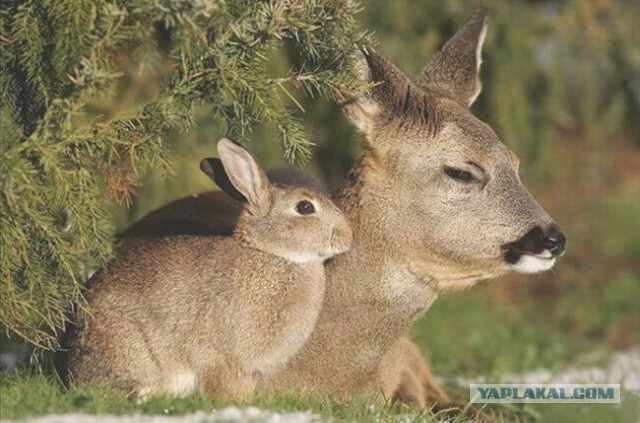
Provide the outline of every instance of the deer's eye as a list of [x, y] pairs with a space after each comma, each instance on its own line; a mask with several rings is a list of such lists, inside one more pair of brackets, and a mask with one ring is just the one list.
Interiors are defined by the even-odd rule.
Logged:
[[306, 200], [301, 200], [303, 201], [298, 202], [296, 206], [296, 211], [301, 215], [309, 215], [315, 213], [315, 208], [314, 206], [310, 201]]
[[460, 182], [467, 183], [471, 182], [475, 179], [474, 175], [470, 172], [464, 170], [451, 167], [445, 166], [444, 171], [446, 175], [455, 180]]

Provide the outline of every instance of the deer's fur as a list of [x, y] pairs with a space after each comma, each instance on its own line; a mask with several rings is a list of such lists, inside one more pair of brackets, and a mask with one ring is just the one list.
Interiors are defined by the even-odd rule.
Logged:
[[[416, 82], [371, 48], [364, 48], [361, 68], [363, 79], [375, 84], [367, 95], [343, 94], [341, 106], [347, 116], [365, 136], [364, 154], [353, 167], [334, 200], [347, 216], [355, 233], [351, 251], [332, 259], [326, 266], [327, 280], [325, 302], [314, 331], [309, 340], [282, 371], [264, 380], [260, 387], [267, 390], [305, 392], [311, 395], [361, 395], [398, 399], [421, 407], [434, 401], [445, 407], [450, 400], [433, 379], [427, 362], [407, 336], [412, 325], [443, 291], [466, 289], [482, 279], [493, 278], [508, 271], [531, 272], [549, 269], [555, 263], [555, 255], [546, 250], [543, 242], [530, 243], [536, 247], [519, 248], [508, 260], [504, 252], [538, 228], [555, 228], [553, 221], [531, 196], [518, 178], [518, 159], [498, 138], [492, 129], [473, 115], [469, 109], [480, 92], [479, 74], [482, 44], [487, 26], [486, 11], [480, 7], [458, 33], [454, 35], [427, 65]], [[172, 211], [180, 212], [179, 204]]]

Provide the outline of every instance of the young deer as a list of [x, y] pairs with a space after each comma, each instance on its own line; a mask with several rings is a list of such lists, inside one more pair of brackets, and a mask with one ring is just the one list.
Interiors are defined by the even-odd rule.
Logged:
[[[395, 66], [370, 48], [363, 49], [362, 76], [366, 81], [377, 83], [367, 95], [345, 94], [341, 105], [344, 112], [365, 137], [364, 154], [353, 167], [334, 200], [347, 216], [354, 232], [353, 249], [335, 258], [326, 266], [327, 280], [325, 302], [316, 327], [309, 340], [282, 371], [264, 381], [263, 388], [280, 391], [296, 390], [315, 395], [332, 394], [382, 396], [421, 406], [436, 402], [436, 408], [449, 407], [449, 399], [433, 379], [427, 363], [417, 347], [408, 338], [412, 324], [425, 312], [441, 292], [468, 288], [480, 280], [493, 278], [509, 271], [532, 273], [550, 269], [564, 250], [565, 238], [551, 218], [536, 202], [522, 184], [518, 175], [518, 160], [488, 125], [476, 118], [469, 109], [480, 92], [479, 72], [482, 46], [487, 27], [485, 8], [479, 8], [468, 21], [427, 64], [415, 83]], [[157, 213], [176, 216], [190, 214], [190, 204], [177, 202]]]
[[324, 195], [310, 189], [272, 185], [256, 162], [245, 149], [224, 138], [218, 145], [222, 167], [213, 158], [202, 161], [203, 170], [217, 181], [226, 181], [226, 189], [247, 201], [232, 237], [179, 236], [141, 242], [120, 252], [114, 262], [91, 280], [87, 297], [89, 305], [88, 313], [81, 311], [77, 314], [77, 331], [71, 342], [69, 368], [72, 380], [78, 384], [107, 384], [145, 397], [156, 394], [182, 395], [200, 391], [209, 394], [221, 394], [240, 399], [251, 395], [257, 378], [277, 372], [307, 340], [315, 324], [324, 297], [325, 281], [323, 261], [347, 250], [351, 243], [352, 233], [343, 214]]

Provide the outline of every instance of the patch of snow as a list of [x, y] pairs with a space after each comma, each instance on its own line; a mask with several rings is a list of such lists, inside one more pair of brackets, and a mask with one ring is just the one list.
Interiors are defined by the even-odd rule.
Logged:
[[213, 423], [217, 422], [280, 423], [313, 423], [326, 421], [319, 416], [309, 411], [293, 412], [274, 412], [253, 407], [241, 408], [233, 406], [209, 412], [199, 411], [192, 414], [177, 416], [149, 415], [135, 415], [125, 416], [76, 414], [52, 415], [22, 420], [22, 422], [37, 423], [160, 423]]
[[570, 367], [560, 372], [554, 373], [547, 369], [540, 369], [522, 374], [507, 374], [501, 377], [499, 381], [495, 381], [483, 376], [472, 379], [459, 378], [453, 379], [455, 383], [461, 386], [467, 386], [472, 383], [533, 383], [550, 384], [554, 383], [561, 384], [596, 383], [620, 383], [622, 389], [630, 391], [640, 391], [640, 349], [614, 354], [606, 367], [598, 367], [578, 368]]

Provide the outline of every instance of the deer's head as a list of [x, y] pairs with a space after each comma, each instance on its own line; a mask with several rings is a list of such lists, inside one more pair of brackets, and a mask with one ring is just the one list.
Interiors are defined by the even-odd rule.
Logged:
[[361, 66], [363, 78], [374, 85], [366, 95], [345, 95], [341, 106], [348, 117], [365, 135], [365, 150], [361, 163], [359, 205], [380, 228], [386, 252], [397, 262], [404, 263], [416, 277], [438, 281], [442, 289], [468, 286], [479, 279], [490, 278], [511, 270], [524, 273], [532, 273], [550, 269], [564, 249], [565, 238], [550, 216], [539, 206], [523, 185], [518, 175], [519, 160], [500, 140], [491, 127], [474, 116], [469, 108], [480, 93], [479, 73], [483, 40], [487, 29], [485, 9], [480, 8], [427, 64], [419, 78], [414, 82], [394, 65], [370, 48], [363, 48]]

